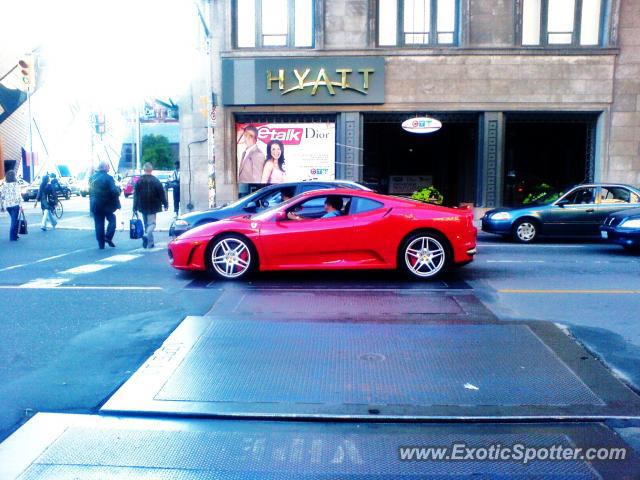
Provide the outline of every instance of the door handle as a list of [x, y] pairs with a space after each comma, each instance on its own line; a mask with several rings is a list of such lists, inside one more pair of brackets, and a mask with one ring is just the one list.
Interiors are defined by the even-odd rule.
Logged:
[[595, 209], [593, 208], [589, 208], [591, 209], [587, 209], [586, 212], [587, 213], [594, 213], [595, 211]]

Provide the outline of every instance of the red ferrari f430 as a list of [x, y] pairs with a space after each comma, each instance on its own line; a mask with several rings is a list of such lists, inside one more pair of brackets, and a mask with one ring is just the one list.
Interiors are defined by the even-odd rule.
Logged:
[[416, 279], [433, 278], [451, 266], [471, 262], [476, 251], [476, 229], [473, 224], [472, 210], [448, 208], [366, 191], [357, 191], [346, 189], [329, 189], [306, 192], [258, 214], [239, 216], [197, 227], [185, 233], [168, 244], [170, 263], [177, 269], [203, 271], [207, 270], [225, 279], [241, 279], [255, 271], [294, 270], [388, 269], [400, 269]]

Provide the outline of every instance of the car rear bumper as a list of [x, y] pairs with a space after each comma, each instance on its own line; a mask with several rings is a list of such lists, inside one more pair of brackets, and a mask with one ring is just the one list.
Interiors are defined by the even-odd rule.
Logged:
[[616, 227], [602, 226], [600, 228], [601, 236], [605, 241], [629, 247], [640, 247], [640, 230], [621, 229]]

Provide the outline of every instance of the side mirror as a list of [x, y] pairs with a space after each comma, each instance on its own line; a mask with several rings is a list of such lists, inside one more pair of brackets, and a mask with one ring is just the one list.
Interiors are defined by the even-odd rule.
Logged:
[[556, 202], [556, 205], [560, 207], [564, 207], [565, 205], [569, 204], [569, 200], [565, 199], [561, 199]]
[[249, 211], [254, 210], [257, 208], [257, 203], [254, 201], [249, 201], [244, 207], [244, 209]]
[[276, 212], [274, 218], [276, 222], [278, 222], [286, 220], [287, 216], [287, 215], [286, 211], [282, 210], [280, 210]]

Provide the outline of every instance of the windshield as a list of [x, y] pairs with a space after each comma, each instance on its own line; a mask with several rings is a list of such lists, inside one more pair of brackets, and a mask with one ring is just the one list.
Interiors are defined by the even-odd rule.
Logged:
[[270, 216], [271, 212], [281, 207], [287, 208], [291, 204], [295, 197], [270, 207], [257, 214], [255, 214], [250, 218], [257, 220], [263, 221]]

